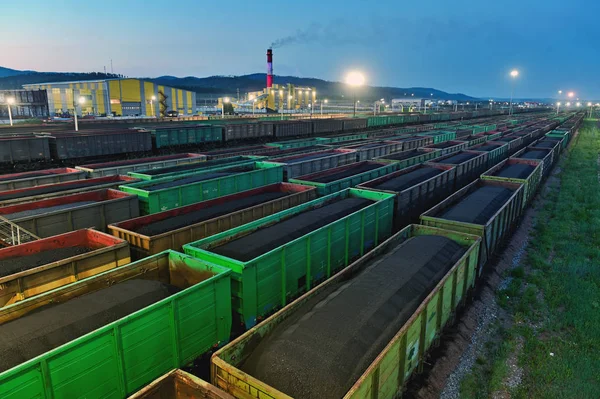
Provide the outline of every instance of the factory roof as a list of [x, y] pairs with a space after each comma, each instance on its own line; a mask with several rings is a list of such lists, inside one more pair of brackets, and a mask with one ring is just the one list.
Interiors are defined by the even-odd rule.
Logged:
[[152, 82], [148, 79], [136, 78], [106, 78], [104, 79], [96, 79], [84, 80], [66, 81], [46, 82], [32, 83], [28, 84], [24, 84], [23, 87], [32, 86], [49, 85], [70, 84], [93, 83], [98, 83], [107, 81], [120, 80], [136, 80]]

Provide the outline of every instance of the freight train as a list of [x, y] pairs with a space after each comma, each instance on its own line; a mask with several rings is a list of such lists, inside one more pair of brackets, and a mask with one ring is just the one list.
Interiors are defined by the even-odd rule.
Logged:
[[[423, 365], [427, 351], [475, 284], [499, 245], [509, 234], [549, 169], [578, 127], [583, 115], [576, 115], [561, 125], [562, 119], [538, 119], [514, 129], [478, 133], [478, 137], [462, 136], [471, 147], [454, 143], [425, 151], [407, 147], [365, 162], [355, 149], [355, 162], [283, 183], [283, 165], [269, 160], [238, 159], [235, 164], [196, 175], [224, 174], [177, 187], [178, 176], [123, 185], [151, 193], [147, 185], [171, 183], [168, 188], [157, 190], [157, 208], [148, 209], [148, 216], [131, 219], [131, 210], [110, 212], [110, 221], [100, 211], [93, 221], [98, 229], [108, 229], [117, 239], [98, 234], [87, 241], [48, 238], [30, 244], [29, 254], [61, 247], [91, 247], [75, 257], [79, 261], [95, 256], [94, 270], [81, 279], [73, 259], [3, 277], [2, 282], [15, 288], [0, 309], [0, 335], [5, 327], [18, 330], [19, 324], [40, 323], [40, 335], [48, 325], [73, 331], [66, 317], [57, 324], [44, 322], [62, 313], [76, 315], [83, 336], [55, 334], [52, 342], [30, 339], [31, 345], [7, 339], [4, 351], [14, 350], [14, 356], [0, 356], [0, 396], [10, 398], [48, 397], [61, 398], [76, 397], [84, 391], [88, 397], [125, 397], [172, 369], [182, 367], [217, 347], [211, 362], [212, 383], [237, 398], [340, 397], [396, 397], [408, 379]], [[363, 291], [374, 298], [389, 291], [378, 289], [395, 278], [394, 262], [404, 261], [407, 250], [416, 259], [402, 289], [379, 309], [370, 301], [358, 301], [350, 306], [364, 311], [347, 313], [347, 305]], [[215, 190], [209, 201], [163, 211], [160, 204]], [[298, 346], [294, 360], [285, 353], [288, 340], [298, 337], [285, 327], [295, 322], [311, 343]], [[141, 259], [127, 265], [121, 238], [125, 238]], [[21, 206], [16, 212], [38, 211], [46, 205], [36, 201]], [[287, 367], [263, 367], [274, 356]], [[374, 316], [365, 324], [353, 322], [358, 314]], [[131, 309], [118, 309], [118, 298], [132, 302]], [[195, 380], [197, 393], [212, 389]], [[445, 142], [434, 135], [423, 146]], [[231, 331], [247, 331], [230, 342]], [[295, 375], [310, 378], [308, 384], [297, 381]], [[11, 211], [0, 207], [0, 214], [11, 217]], [[79, 219], [66, 215], [63, 225]], [[428, 272], [416, 263], [432, 264]], [[354, 343], [350, 350], [336, 343]], [[442, 132], [446, 142], [457, 139]], [[0, 250], [0, 261], [11, 257]], [[114, 321], [105, 319], [107, 313], [114, 312]], [[278, 382], [290, 380], [297, 383], [285, 386]], [[252, 163], [252, 170], [236, 170]], [[265, 375], [266, 368], [280, 374]], [[360, 365], [352, 370], [342, 364]], [[119, 247], [118, 257], [110, 247]], [[318, 330], [319, 339], [309, 339]], [[389, 313], [398, 316], [390, 323]], [[389, 328], [381, 333], [376, 326]], [[314, 356], [322, 354], [322, 364]]]
[[0, 138], [0, 164], [12, 164], [22, 162], [66, 161], [129, 154], [157, 153], [161, 150], [188, 146], [221, 145], [233, 142], [275, 140], [371, 129], [382, 129], [386, 127], [435, 123], [439, 126], [455, 121], [499, 115], [503, 115], [506, 111], [481, 110], [468, 112], [374, 116], [363, 118], [331, 118], [276, 121], [271, 120], [254, 122], [225, 120], [218, 125], [215, 121], [208, 124], [191, 123], [187, 124], [165, 124], [128, 129], [92, 130], [73, 132], [33, 133], [29, 135], [7, 136]]

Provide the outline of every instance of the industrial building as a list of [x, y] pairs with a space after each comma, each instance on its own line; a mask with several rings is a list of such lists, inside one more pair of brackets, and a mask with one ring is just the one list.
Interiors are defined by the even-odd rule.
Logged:
[[8, 118], [8, 114], [9, 98], [12, 102], [10, 105], [13, 118], [19, 119], [32, 118], [43, 118], [49, 116], [47, 93], [45, 90], [0, 90], [0, 118]]
[[152, 82], [133, 78], [125, 78], [121, 79], [113, 79], [31, 84], [22, 86], [28, 90], [45, 90], [47, 94], [49, 115], [74, 114], [75, 105], [79, 115], [114, 116], [131, 116], [166, 117], [168, 111], [176, 111], [181, 115], [194, 115], [196, 106], [196, 93], [189, 91], [156, 84]]
[[[266, 86], [263, 90], [254, 92], [249, 92], [247, 98], [238, 102], [233, 102], [234, 108], [257, 109], [266, 109], [284, 111], [288, 110], [307, 109], [315, 106], [317, 99], [316, 87], [298, 87], [291, 84], [281, 85], [274, 83], [273, 66], [273, 54], [272, 49], [267, 49], [267, 67]], [[218, 107], [222, 107], [223, 98], [219, 98]]]

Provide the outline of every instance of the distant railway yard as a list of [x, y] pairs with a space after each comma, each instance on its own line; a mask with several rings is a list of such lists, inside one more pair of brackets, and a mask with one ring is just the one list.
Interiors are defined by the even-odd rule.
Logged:
[[227, 399], [344, 398], [564, 397], [574, 390], [583, 398], [600, 396], [600, 320], [599, 263], [598, 120], [584, 118], [584, 112], [541, 108], [507, 114], [507, 110], [491, 110], [297, 118], [239, 118], [142, 123], [83, 123], [77, 133], [69, 125], [0, 127], [0, 398], [29, 398], [112, 398], [207, 397]]

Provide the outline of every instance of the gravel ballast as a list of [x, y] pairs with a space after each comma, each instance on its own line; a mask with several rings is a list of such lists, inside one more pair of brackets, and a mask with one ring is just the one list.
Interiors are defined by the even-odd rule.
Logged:
[[79, 207], [96, 203], [96, 201], [80, 201], [76, 202], [72, 202], [70, 203], [47, 207], [22, 211], [9, 214], [2, 214], [3, 217], [10, 220], [16, 220], [28, 217], [35, 216], [47, 213]]
[[426, 180], [434, 176], [441, 174], [443, 170], [435, 168], [424, 166], [413, 171], [390, 179], [372, 187], [374, 189], [398, 192], [413, 186]]
[[484, 186], [477, 189], [473, 192], [465, 197], [456, 204], [444, 212], [440, 218], [462, 222], [482, 225], [487, 223], [490, 219], [506, 202], [514, 192], [514, 191], [501, 187], [493, 186]]
[[138, 233], [148, 236], [152, 236], [164, 233], [208, 220], [237, 211], [290, 195], [295, 193], [281, 192], [268, 192], [241, 199], [237, 199], [211, 206], [210, 208], [202, 209], [161, 220], [141, 227], [134, 230]]
[[346, 198], [333, 201], [321, 207], [300, 213], [285, 220], [255, 231], [245, 236], [228, 242], [210, 250], [214, 253], [244, 262], [249, 261], [257, 257], [321, 227], [334, 222], [373, 203], [373, 201], [360, 198]]
[[531, 150], [525, 152], [519, 156], [518, 157], [518, 158], [525, 159], [542, 159], [546, 157], [549, 153], [547, 151], [535, 150]]
[[459, 153], [457, 154], [452, 156], [441, 160], [431, 161], [434, 162], [444, 164], [459, 164], [467, 161], [479, 156], [479, 154], [467, 153]]
[[[327, 183], [332, 182], [353, 176], [362, 173], [379, 168], [383, 167], [385, 165], [377, 164], [356, 164], [342, 170], [332, 173], [313, 178], [308, 179], [308, 181], [320, 183]], [[302, 180], [301, 177], [298, 179]]]
[[312, 399], [339, 399], [345, 394], [406, 322], [439, 281], [467, 250], [448, 238], [437, 236], [419, 236], [409, 239], [386, 254], [373, 260], [369, 267], [350, 279], [333, 284], [306, 302], [262, 340], [258, 344], [250, 356], [241, 366], [242, 370], [271, 386], [295, 398]]
[[0, 276], [2, 277], [48, 264], [92, 251], [93, 250], [83, 246], [75, 246], [73, 247], [57, 248], [27, 255], [21, 255], [9, 258], [0, 259]]
[[114, 285], [104, 289], [54, 305], [44, 307], [15, 320], [11, 321], [0, 326], [0, 372], [5, 371], [24, 362], [135, 312], [172, 295], [179, 291], [176, 287], [156, 281], [135, 279]]
[[495, 176], [509, 178], [525, 179], [534, 171], [535, 167], [530, 165], [522, 164], [513, 164], [509, 165], [505, 165], [499, 170], [492, 175]]

